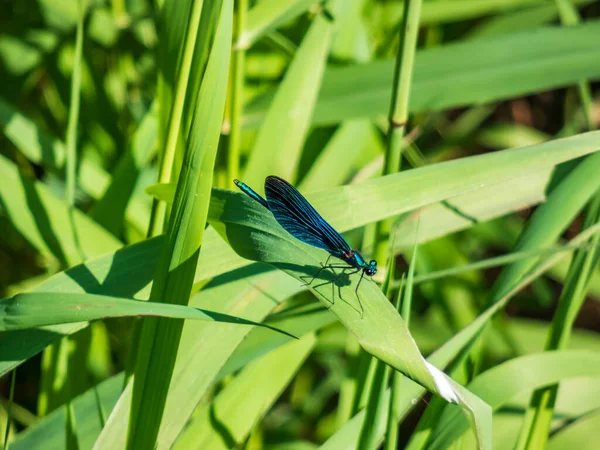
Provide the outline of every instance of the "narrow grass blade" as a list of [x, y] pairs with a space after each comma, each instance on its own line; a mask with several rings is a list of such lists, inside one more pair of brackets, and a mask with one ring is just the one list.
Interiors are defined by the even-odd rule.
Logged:
[[[594, 175], [600, 168], [600, 155], [592, 155], [579, 163], [561, 182], [550, 194], [546, 202], [537, 209], [520, 237], [516, 247], [516, 251], [525, 251], [544, 247], [552, 244], [594, 194], [600, 187], [600, 179]], [[494, 303], [509, 287], [513, 285], [531, 269], [535, 262], [529, 261], [522, 261], [507, 267], [495, 281], [490, 297], [490, 303]]]
[[[177, 147], [181, 147], [187, 129], [183, 114], [188, 92], [188, 83], [192, 77], [191, 71], [201, 20], [203, 0], [176, 2], [165, 7], [163, 13], [165, 38], [160, 48], [163, 73], [160, 81], [164, 81], [164, 90], [161, 94], [161, 114], [162, 124], [161, 130], [166, 130], [161, 154], [158, 179], [162, 182], [176, 181], [179, 174], [174, 165]], [[149, 227], [149, 236], [160, 235], [168, 218], [166, 205], [155, 201], [153, 205], [151, 219]], [[205, 40], [198, 45], [209, 45]], [[169, 50], [173, 50], [173, 54], [169, 54]], [[205, 37], [210, 34], [206, 32]]]
[[[208, 324], [187, 322], [184, 326], [179, 352], [159, 437], [158, 449], [169, 449], [183, 429], [200, 401], [219, 378], [219, 374], [233, 352], [250, 332], [250, 328], [223, 324], [217, 327]], [[295, 281], [276, 273], [263, 273], [259, 271], [250, 278], [227, 282], [234, 274], [224, 275], [209, 285], [192, 299], [191, 306], [245, 315], [248, 319], [260, 322], [282, 300], [299, 292], [303, 288]], [[123, 394], [106, 427], [96, 443], [94, 449], [107, 449], [122, 448], [124, 444], [130, 403], [131, 390], [127, 389]], [[219, 352], [213, 351], [218, 346]]]
[[[593, 247], [586, 250], [581, 249], [574, 254], [559, 301], [558, 307], [552, 322], [546, 346], [546, 350], [554, 350], [564, 348], [569, 339], [575, 319], [588, 293], [590, 279], [597, 265], [598, 253], [598, 235], [592, 238]], [[529, 407], [526, 412], [519, 439], [515, 449], [545, 447], [547, 443], [559, 386], [553, 385], [535, 391], [532, 395]], [[579, 81], [578, 86], [579, 96], [583, 107], [586, 120], [590, 129], [596, 129], [596, 124], [592, 117], [593, 113], [590, 87], [588, 81]], [[573, 25], [580, 22], [578, 12], [568, 0], [555, 0], [563, 25]], [[586, 228], [600, 221], [600, 191], [599, 189], [588, 207], [583, 227]]]
[[[448, 23], [476, 18], [506, 12], [520, 8], [531, 7], [544, 4], [545, 0], [489, 0], [485, 2], [479, 2], [476, 0], [441, 0], [443, 1], [425, 2], [423, 10], [423, 24], [429, 24]], [[587, 0], [575, 0], [577, 4], [585, 4]]]
[[[64, 431], [65, 425], [65, 411], [63, 406], [42, 419], [22, 433], [18, 434], [16, 438], [11, 444], [11, 450], [26, 450], [34, 448], [43, 448], [47, 450], [64, 450], [66, 446]], [[72, 403], [78, 423], [77, 436], [81, 448], [87, 449], [92, 447], [95, 439], [103, 427], [98, 416], [95, 395], [91, 390], [75, 398]], [[100, 383], [97, 387], [103, 408], [110, 412], [113, 408], [121, 391], [123, 376], [117, 375]]]
[[310, 5], [315, 3], [315, 0], [294, 0], [286, 2], [281, 2], [278, 0], [263, 0], [255, 5], [249, 12], [248, 17], [248, 23], [246, 28], [234, 46], [244, 48], [248, 48], [262, 36], [275, 29], [283, 22], [290, 20], [306, 11]]
[[315, 18], [277, 90], [257, 137], [244, 173], [244, 181], [251, 185], [262, 185], [267, 175], [277, 174], [293, 183], [296, 176], [297, 165], [310, 123], [326, 63], [334, 24], [320, 14]]
[[299, 187], [302, 192], [313, 192], [340, 185], [350, 178], [357, 159], [362, 155], [380, 152], [381, 143], [372, 124], [367, 121], [348, 121], [340, 126], [320, 153], [301, 182]]
[[[0, 176], [3, 181], [0, 185], [0, 202], [6, 214], [17, 230], [43, 254], [52, 255], [58, 260], [64, 262], [71, 260], [79, 260], [79, 255], [71, 230], [68, 208], [64, 201], [58, 199], [41, 183], [32, 181], [20, 174], [18, 168], [11, 162], [4, 157], [0, 155]], [[89, 257], [116, 250], [122, 246], [120, 242], [81, 212], [74, 210], [74, 218], [82, 250]]]
[[[386, 429], [385, 440], [385, 450], [392, 450], [398, 448], [398, 430], [401, 414], [398, 407], [400, 399], [401, 386], [403, 374], [395, 372], [393, 376], [390, 387], [390, 391], [389, 408]], [[398, 292], [395, 307], [400, 312], [408, 327], [410, 323], [412, 302], [412, 295], [415, 278], [414, 274], [417, 260], [417, 254], [418, 244], [415, 244], [413, 251], [406, 283], [406, 289], [402, 297], [403, 290], [401, 285]], [[418, 228], [415, 234], [418, 235]]]
[[78, 13], [72, 79], [71, 78], [70, 100], [67, 129], [66, 138], [66, 201], [69, 212], [70, 225], [73, 238], [79, 259], [73, 261], [76, 263], [87, 258], [81, 246], [80, 240], [76, 226], [74, 217], [75, 203], [75, 192], [77, 184], [77, 130], [79, 123], [79, 115], [81, 95], [82, 62], [83, 44], [83, 31], [84, 23], [87, 7], [87, 2], [83, 0], [77, 4]]
[[[186, 304], [190, 294], [207, 218], [212, 186], [212, 178], [224, 112], [227, 84], [225, 75], [229, 70], [233, 6], [231, 0], [225, 0], [222, 5], [213, 45], [199, 94], [179, 180], [167, 233], [167, 239], [157, 270], [150, 296], [150, 300], [165, 301]], [[137, 355], [127, 442], [127, 448], [155, 448], [170, 384], [173, 372], [183, 325], [180, 321], [160, 321], [156, 319], [146, 319], [141, 331], [139, 351]]]
[[[202, 449], [227, 450], [233, 446], [242, 444], [254, 427], [290, 382], [317, 342], [314, 334], [308, 334], [298, 341], [289, 343], [271, 352], [248, 365], [210, 402], [197, 409], [192, 419], [173, 446], [173, 450]], [[223, 430], [228, 430], [224, 436]]]
[[97, 202], [89, 212], [90, 216], [106, 229], [116, 236], [120, 235], [123, 226], [127, 208], [131, 200], [136, 183], [142, 171], [156, 154], [157, 144], [157, 108], [155, 103], [145, 115], [134, 135], [132, 143], [116, 166], [111, 183], [104, 193], [103, 197]]
[[[413, 89], [408, 113], [428, 112], [474, 104], [478, 105], [531, 93], [571, 85], [582, 79], [597, 79], [600, 75], [600, 50], [592, 38], [600, 32], [600, 21], [590, 21], [584, 24], [566, 28], [549, 27], [498, 36], [494, 39], [469, 40], [416, 52]], [[387, 113], [391, 92], [393, 61], [389, 60], [329, 69], [325, 73], [313, 118], [314, 125], [334, 124], [352, 118], [373, 118]], [[248, 124], [262, 121], [273, 94], [268, 94], [249, 105], [246, 111]], [[474, 60], [474, 53], [480, 56]]]
[[[400, 41], [395, 60], [391, 97], [388, 115], [388, 124], [386, 138], [386, 147], [383, 168], [383, 175], [395, 173], [401, 170], [402, 155], [405, 132], [408, 120], [408, 110], [410, 94], [413, 89], [412, 83], [414, 63], [419, 32], [422, 0], [405, 0], [399, 36]], [[387, 259], [389, 235], [393, 225], [392, 218], [376, 223], [374, 234], [374, 257], [379, 260]]]
[[0, 331], [20, 330], [64, 323], [73, 323], [108, 318], [134, 316], [152, 316], [213, 321], [262, 326], [255, 322], [221, 313], [192, 308], [178, 304], [159, 303], [90, 294], [49, 293], [27, 293], [19, 294], [12, 298], [0, 300]]

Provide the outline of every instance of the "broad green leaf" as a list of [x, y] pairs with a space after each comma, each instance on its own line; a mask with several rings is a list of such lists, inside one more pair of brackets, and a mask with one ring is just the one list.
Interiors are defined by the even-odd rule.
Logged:
[[[417, 52], [409, 109], [411, 114], [490, 102], [573, 84], [582, 79], [596, 79], [600, 77], [600, 50], [593, 39], [600, 31], [600, 21], [589, 21], [584, 24], [567, 28], [548, 27], [525, 32], [498, 36], [493, 39], [479, 39], [450, 44]], [[388, 113], [393, 71], [393, 60], [388, 60], [328, 69], [325, 74], [313, 118], [313, 125], [331, 124], [353, 118], [372, 118]], [[262, 120], [272, 97], [270, 93], [249, 105], [246, 111], [248, 124]]]
[[[359, 285], [359, 277], [345, 277], [342, 283], [333, 279], [333, 275], [324, 270], [309, 288], [317, 297], [355, 336], [364, 349], [382, 361], [441, 396], [447, 401], [462, 405], [475, 420], [479, 443], [482, 448], [489, 448], [491, 444], [491, 422], [486, 406], [459, 386], [455, 384], [439, 370], [425, 362], [400, 316], [374, 283], [367, 281]], [[247, 259], [262, 261], [275, 266], [302, 282], [306, 282], [319, 269], [319, 263], [326, 259], [324, 252], [302, 243], [283, 231], [269, 212], [250, 198], [243, 197], [243, 206], [234, 209], [230, 205], [231, 200], [223, 198], [220, 207], [221, 216], [219, 225], [213, 224], [228, 241], [234, 250]]]

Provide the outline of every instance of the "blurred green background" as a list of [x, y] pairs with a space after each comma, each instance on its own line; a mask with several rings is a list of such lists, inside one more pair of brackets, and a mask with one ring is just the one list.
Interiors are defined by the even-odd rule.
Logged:
[[[215, 0], [170, 2], [139, 0], [5, 0], [0, 5], [0, 294], [2, 298], [0, 340], [0, 422], [10, 449], [122, 448], [129, 432], [129, 448], [174, 448], [231, 449], [474, 448], [474, 435], [458, 410], [387, 368], [394, 365], [366, 345], [378, 324], [330, 310], [269, 256], [271, 251], [296, 264], [305, 261], [282, 243], [256, 238], [262, 220], [234, 190], [232, 179], [238, 177], [261, 193], [264, 176], [275, 173], [295, 184], [366, 259], [377, 258], [381, 271], [375, 279], [391, 302], [401, 297], [401, 286], [413, 286], [403, 301], [403, 319], [425, 358], [444, 348], [450, 353], [433, 363], [492, 407], [493, 448], [595, 448], [600, 416], [600, 281], [597, 226], [600, 218], [600, 135], [594, 132], [600, 121], [600, 2], [591, 0], [425, 0], [417, 2], [414, 62], [400, 44], [410, 42], [403, 0]], [[263, 328], [189, 321], [152, 336], [168, 343], [160, 351], [151, 346], [149, 326], [133, 316], [148, 314], [142, 307], [111, 304], [112, 312], [94, 313], [92, 294], [189, 305], [276, 326], [301, 338], [298, 342]], [[145, 389], [165, 393], [157, 418], [143, 418], [150, 406], [112, 411], [132, 377], [142, 373], [138, 353], [168, 373], [150, 367]], [[406, 125], [398, 136], [389, 125], [395, 98], [405, 106]], [[468, 343], [451, 339], [496, 304]], [[49, 304], [49, 293], [79, 293], [77, 307]], [[152, 424], [157, 436], [141, 442], [131, 437], [134, 423]], [[10, 304], [22, 292], [38, 292], [29, 310], [12, 310]], [[243, 259], [233, 237], [256, 249], [256, 263]], [[168, 277], [181, 247], [184, 262], [181, 281]], [[396, 420], [388, 421], [389, 387], [398, 407]], [[393, 71], [398, 58], [407, 86], [403, 92]], [[389, 166], [394, 145], [402, 148], [401, 164]], [[154, 291], [161, 272], [167, 281], [162, 296]], [[415, 272], [407, 281], [402, 275], [411, 264]], [[347, 295], [353, 295], [355, 281], [347, 280]], [[231, 207], [239, 208], [241, 218], [232, 218]]]

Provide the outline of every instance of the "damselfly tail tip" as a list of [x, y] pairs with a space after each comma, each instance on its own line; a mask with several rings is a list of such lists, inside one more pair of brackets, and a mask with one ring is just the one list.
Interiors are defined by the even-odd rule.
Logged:
[[238, 179], [234, 179], [233, 181], [235, 185], [239, 187], [241, 183]]

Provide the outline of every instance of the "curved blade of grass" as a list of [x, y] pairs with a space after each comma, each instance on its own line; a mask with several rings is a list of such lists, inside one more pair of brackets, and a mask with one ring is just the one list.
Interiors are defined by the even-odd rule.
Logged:
[[[409, 114], [440, 110], [473, 104], [480, 104], [570, 85], [582, 79], [597, 79], [600, 75], [600, 50], [593, 39], [600, 31], [600, 21], [589, 21], [584, 24], [566, 28], [548, 27], [525, 32], [502, 35], [489, 39], [471, 40], [416, 52], [414, 78], [409, 109]], [[334, 124], [351, 118], [373, 118], [387, 113], [391, 89], [394, 62], [387, 60], [326, 70], [313, 117], [313, 125]], [[245, 111], [247, 124], [252, 124], [263, 119], [273, 94], [266, 95], [249, 104]], [[473, 58], [474, 53], [480, 57]]]
[[[230, 356], [250, 331], [250, 327], [240, 327], [226, 324], [216, 325], [209, 323], [188, 321], [184, 326], [176, 363], [158, 441], [158, 449], [169, 449], [188, 421], [201, 400], [220, 378], [222, 369]], [[218, 310], [237, 315], [259, 322], [284, 299], [299, 292], [302, 288], [300, 284], [281, 273], [275, 271], [265, 273], [256, 266], [242, 271], [223, 275], [214, 280], [197, 295], [192, 298], [190, 305], [204, 309]], [[127, 418], [129, 413], [131, 390], [127, 389], [123, 394], [105, 427], [94, 448], [111, 450], [123, 448], [127, 429]]]
[[[382, 361], [441, 396], [447, 401], [461, 405], [475, 421], [480, 447], [488, 449], [491, 445], [491, 423], [484, 404], [452, 381], [439, 370], [425, 362], [400, 316], [374, 283], [363, 282], [357, 292], [363, 300], [364, 314], [361, 318], [361, 310], [354, 293], [358, 279], [350, 278], [342, 285], [337, 281], [334, 286], [331, 274], [323, 273], [309, 288], [354, 335], [365, 350]], [[308, 246], [293, 238], [280, 227], [270, 213], [250, 199], [243, 196], [243, 206], [233, 209], [226, 200], [223, 205], [218, 230], [236, 251], [245, 258], [262, 261], [275, 266], [302, 282], [317, 271], [320, 263], [325, 260], [325, 252]]]
[[[242, 444], [252, 429], [264, 415], [290, 382], [315, 345], [316, 337], [312, 333], [295, 342], [291, 342], [250, 363], [209, 403], [198, 408], [190, 422], [174, 444], [173, 450], [203, 449], [226, 450], [233, 446]], [[226, 435], [222, 430], [227, 430]]]
[[244, 180], [251, 185], [262, 185], [267, 175], [277, 174], [292, 182], [295, 180], [297, 166], [310, 123], [326, 63], [333, 29], [333, 23], [320, 14], [315, 18], [277, 90], [257, 136], [244, 173]]
[[[489, 321], [508, 301], [515, 294], [521, 290], [556, 263], [564, 255], [556, 254], [544, 260], [531, 270], [528, 275], [515, 284], [500, 300], [485, 311], [470, 324], [453, 337], [427, 359], [432, 364], [438, 367], [445, 367], [462, 352], [478, 337]], [[323, 450], [354, 449], [358, 440], [358, 434], [365, 415], [363, 410], [356, 415], [328, 440], [321, 448]], [[406, 384], [400, 396], [398, 409], [401, 415], [414, 405], [414, 401], [425, 393], [425, 389], [406, 379]], [[600, 231], [600, 224], [585, 231], [569, 242], [573, 245], [577, 245], [587, 240], [594, 233]], [[382, 438], [386, 430], [382, 427], [377, 432]], [[386, 402], [390, 397], [384, 397]]]
[[[548, 352], [516, 358], [495, 367], [476, 377], [473, 382], [468, 385], [468, 389], [487, 401], [493, 409], [498, 409], [520, 392], [529, 390], [555, 383], [563, 379], [584, 376], [600, 377], [600, 355], [596, 352], [592, 352], [581, 350], [563, 350], [565, 351]], [[466, 423], [457, 411], [451, 411], [447, 407], [435, 431], [428, 448], [435, 449], [446, 448], [463, 433], [467, 430]]]
[[151, 316], [235, 323], [245, 325], [264, 326], [253, 321], [240, 318], [217, 312], [207, 311], [178, 304], [158, 303], [102, 295], [88, 294], [54, 293], [46, 292], [18, 294], [12, 298], [0, 300], [0, 332], [12, 330], [20, 330], [64, 323], [73, 323], [108, 318], [134, 316]]
[[[558, 307], [552, 322], [545, 350], [554, 350], [564, 348], [569, 339], [574, 322], [589, 290], [589, 281], [597, 265], [598, 255], [596, 246], [586, 250], [579, 250], [574, 254], [559, 301]], [[516, 448], [534, 448], [546, 445], [548, 437], [559, 386], [555, 385], [536, 390], [532, 395]], [[590, 85], [587, 81], [581, 80], [578, 84], [578, 91], [588, 128], [595, 129], [596, 125], [593, 114]], [[556, 5], [563, 25], [574, 25], [581, 21], [578, 12], [569, 0], [555, 0]], [[587, 207], [583, 228], [587, 228], [600, 220], [600, 189]], [[598, 235], [591, 240], [596, 245], [598, 241]]]
[[[547, 201], [537, 209], [520, 237], [515, 249], [517, 251], [523, 251], [546, 247], [553, 244], [591, 197], [600, 187], [600, 178], [596, 176], [600, 168], [600, 154], [596, 154], [584, 159], [572, 170], [550, 194]], [[526, 274], [535, 262], [529, 261], [522, 261], [513, 264], [504, 269], [495, 282], [490, 295], [490, 303], [494, 303], [510, 287]]]
[[[293, 308], [270, 315], [264, 322], [275, 328], [283, 330], [295, 336], [303, 336], [311, 332], [315, 332], [335, 322], [335, 318], [327, 309], [320, 306], [311, 304], [301, 308]], [[279, 347], [290, 340], [282, 336], [273, 339], [270, 333], [264, 333], [260, 328], [252, 330], [227, 361], [218, 376], [219, 380], [241, 368], [251, 361]], [[284, 273], [276, 272], [287, 278]]]

